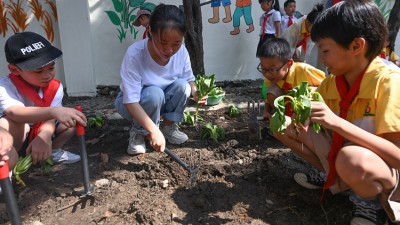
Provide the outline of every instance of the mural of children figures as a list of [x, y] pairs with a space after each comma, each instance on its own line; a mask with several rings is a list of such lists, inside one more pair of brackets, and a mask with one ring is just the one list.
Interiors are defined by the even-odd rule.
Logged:
[[222, 21], [225, 23], [227, 23], [231, 21], [232, 20], [231, 13], [230, 4], [231, 6], [231, 1], [229, 0], [212, 0], [211, 5], [211, 6], [213, 9], [213, 17], [208, 19], [208, 22], [214, 24], [214, 23], [218, 23], [220, 21], [219, 14], [219, 8], [221, 5], [221, 1], [225, 10], [225, 14], [226, 16]]
[[247, 33], [252, 33], [250, 32], [254, 31], [254, 27], [252, 18], [251, 13], [251, 0], [237, 0], [235, 6], [236, 4], [236, 7], [233, 16], [233, 24], [234, 30], [229, 33], [232, 35], [236, 35], [240, 33], [240, 28], [239, 30], [240, 24], [240, 19], [243, 15], [246, 24], [249, 26], [246, 30]]

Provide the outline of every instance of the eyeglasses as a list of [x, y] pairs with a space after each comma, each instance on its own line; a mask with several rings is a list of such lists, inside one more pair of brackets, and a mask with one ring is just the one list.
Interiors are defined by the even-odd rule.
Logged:
[[261, 64], [261, 62], [257, 67], [257, 69], [260, 73], [265, 74], [277, 74], [286, 64], [287, 63], [282, 63], [284, 64], [277, 69], [272, 68], [266, 69], [263, 68]]

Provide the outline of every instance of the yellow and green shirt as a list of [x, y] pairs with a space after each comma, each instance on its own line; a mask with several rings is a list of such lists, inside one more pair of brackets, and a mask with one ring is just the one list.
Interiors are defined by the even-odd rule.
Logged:
[[[385, 133], [398, 132], [400, 131], [400, 110], [398, 109], [400, 105], [400, 70], [393, 70], [385, 65], [380, 58], [375, 58], [368, 67], [361, 82], [360, 89], [358, 94], [353, 101], [347, 113], [347, 120], [359, 127], [373, 134], [380, 135]], [[325, 79], [317, 90], [323, 97], [326, 103], [331, 110], [338, 115], [340, 111], [339, 103], [341, 99], [336, 86], [335, 75], [331, 75]]]
[[318, 87], [325, 78], [325, 73], [322, 71], [308, 64], [304, 63], [295, 62], [290, 68], [287, 75], [285, 79], [280, 81], [276, 85], [281, 89], [280, 91], [276, 90], [275, 85], [272, 85], [268, 79], [264, 81], [267, 88], [267, 93], [273, 94], [277, 97], [283, 95], [282, 87], [285, 82], [289, 83], [293, 87], [300, 85], [303, 81], [308, 81], [309, 86]]

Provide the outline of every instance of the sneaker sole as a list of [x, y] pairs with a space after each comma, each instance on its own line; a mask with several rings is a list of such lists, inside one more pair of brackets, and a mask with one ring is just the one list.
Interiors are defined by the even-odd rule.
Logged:
[[309, 183], [307, 181], [307, 176], [305, 174], [301, 173], [296, 173], [294, 176], [294, 180], [300, 185], [305, 188], [313, 190], [319, 189], [323, 189], [322, 188], [321, 186], [317, 186]]
[[76, 159], [78, 160], [69, 160], [57, 162], [57, 163], [68, 164], [72, 164], [80, 161], [80, 159]]
[[145, 150], [141, 151], [143, 150], [135, 150], [127, 149], [127, 154], [130, 155], [135, 156], [136, 155], [143, 154], [147, 151]]

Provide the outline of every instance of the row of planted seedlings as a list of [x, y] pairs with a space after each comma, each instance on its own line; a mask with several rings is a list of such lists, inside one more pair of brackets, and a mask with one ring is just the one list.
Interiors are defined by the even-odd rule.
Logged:
[[[217, 124], [214, 124], [210, 122], [202, 123], [204, 119], [200, 116], [199, 111], [202, 106], [207, 104], [202, 101], [205, 97], [212, 98], [216, 98], [220, 96], [225, 94], [225, 93], [222, 87], [217, 87], [215, 83], [215, 74], [210, 75], [197, 75], [195, 80], [197, 88], [197, 99], [195, 104], [196, 108], [194, 112], [185, 111], [183, 123], [190, 125], [195, 127], [197, 131], [200, 131], [200, 137], [203, 139], [211, 139], [215, 143], [217, 143], [225, 138], [225, 131], [223, 127]], [[240, 109], [234, 105], [230, 105], [228, 109], [228, 114], [232, 117], [236, 117], [240, 115]]]

